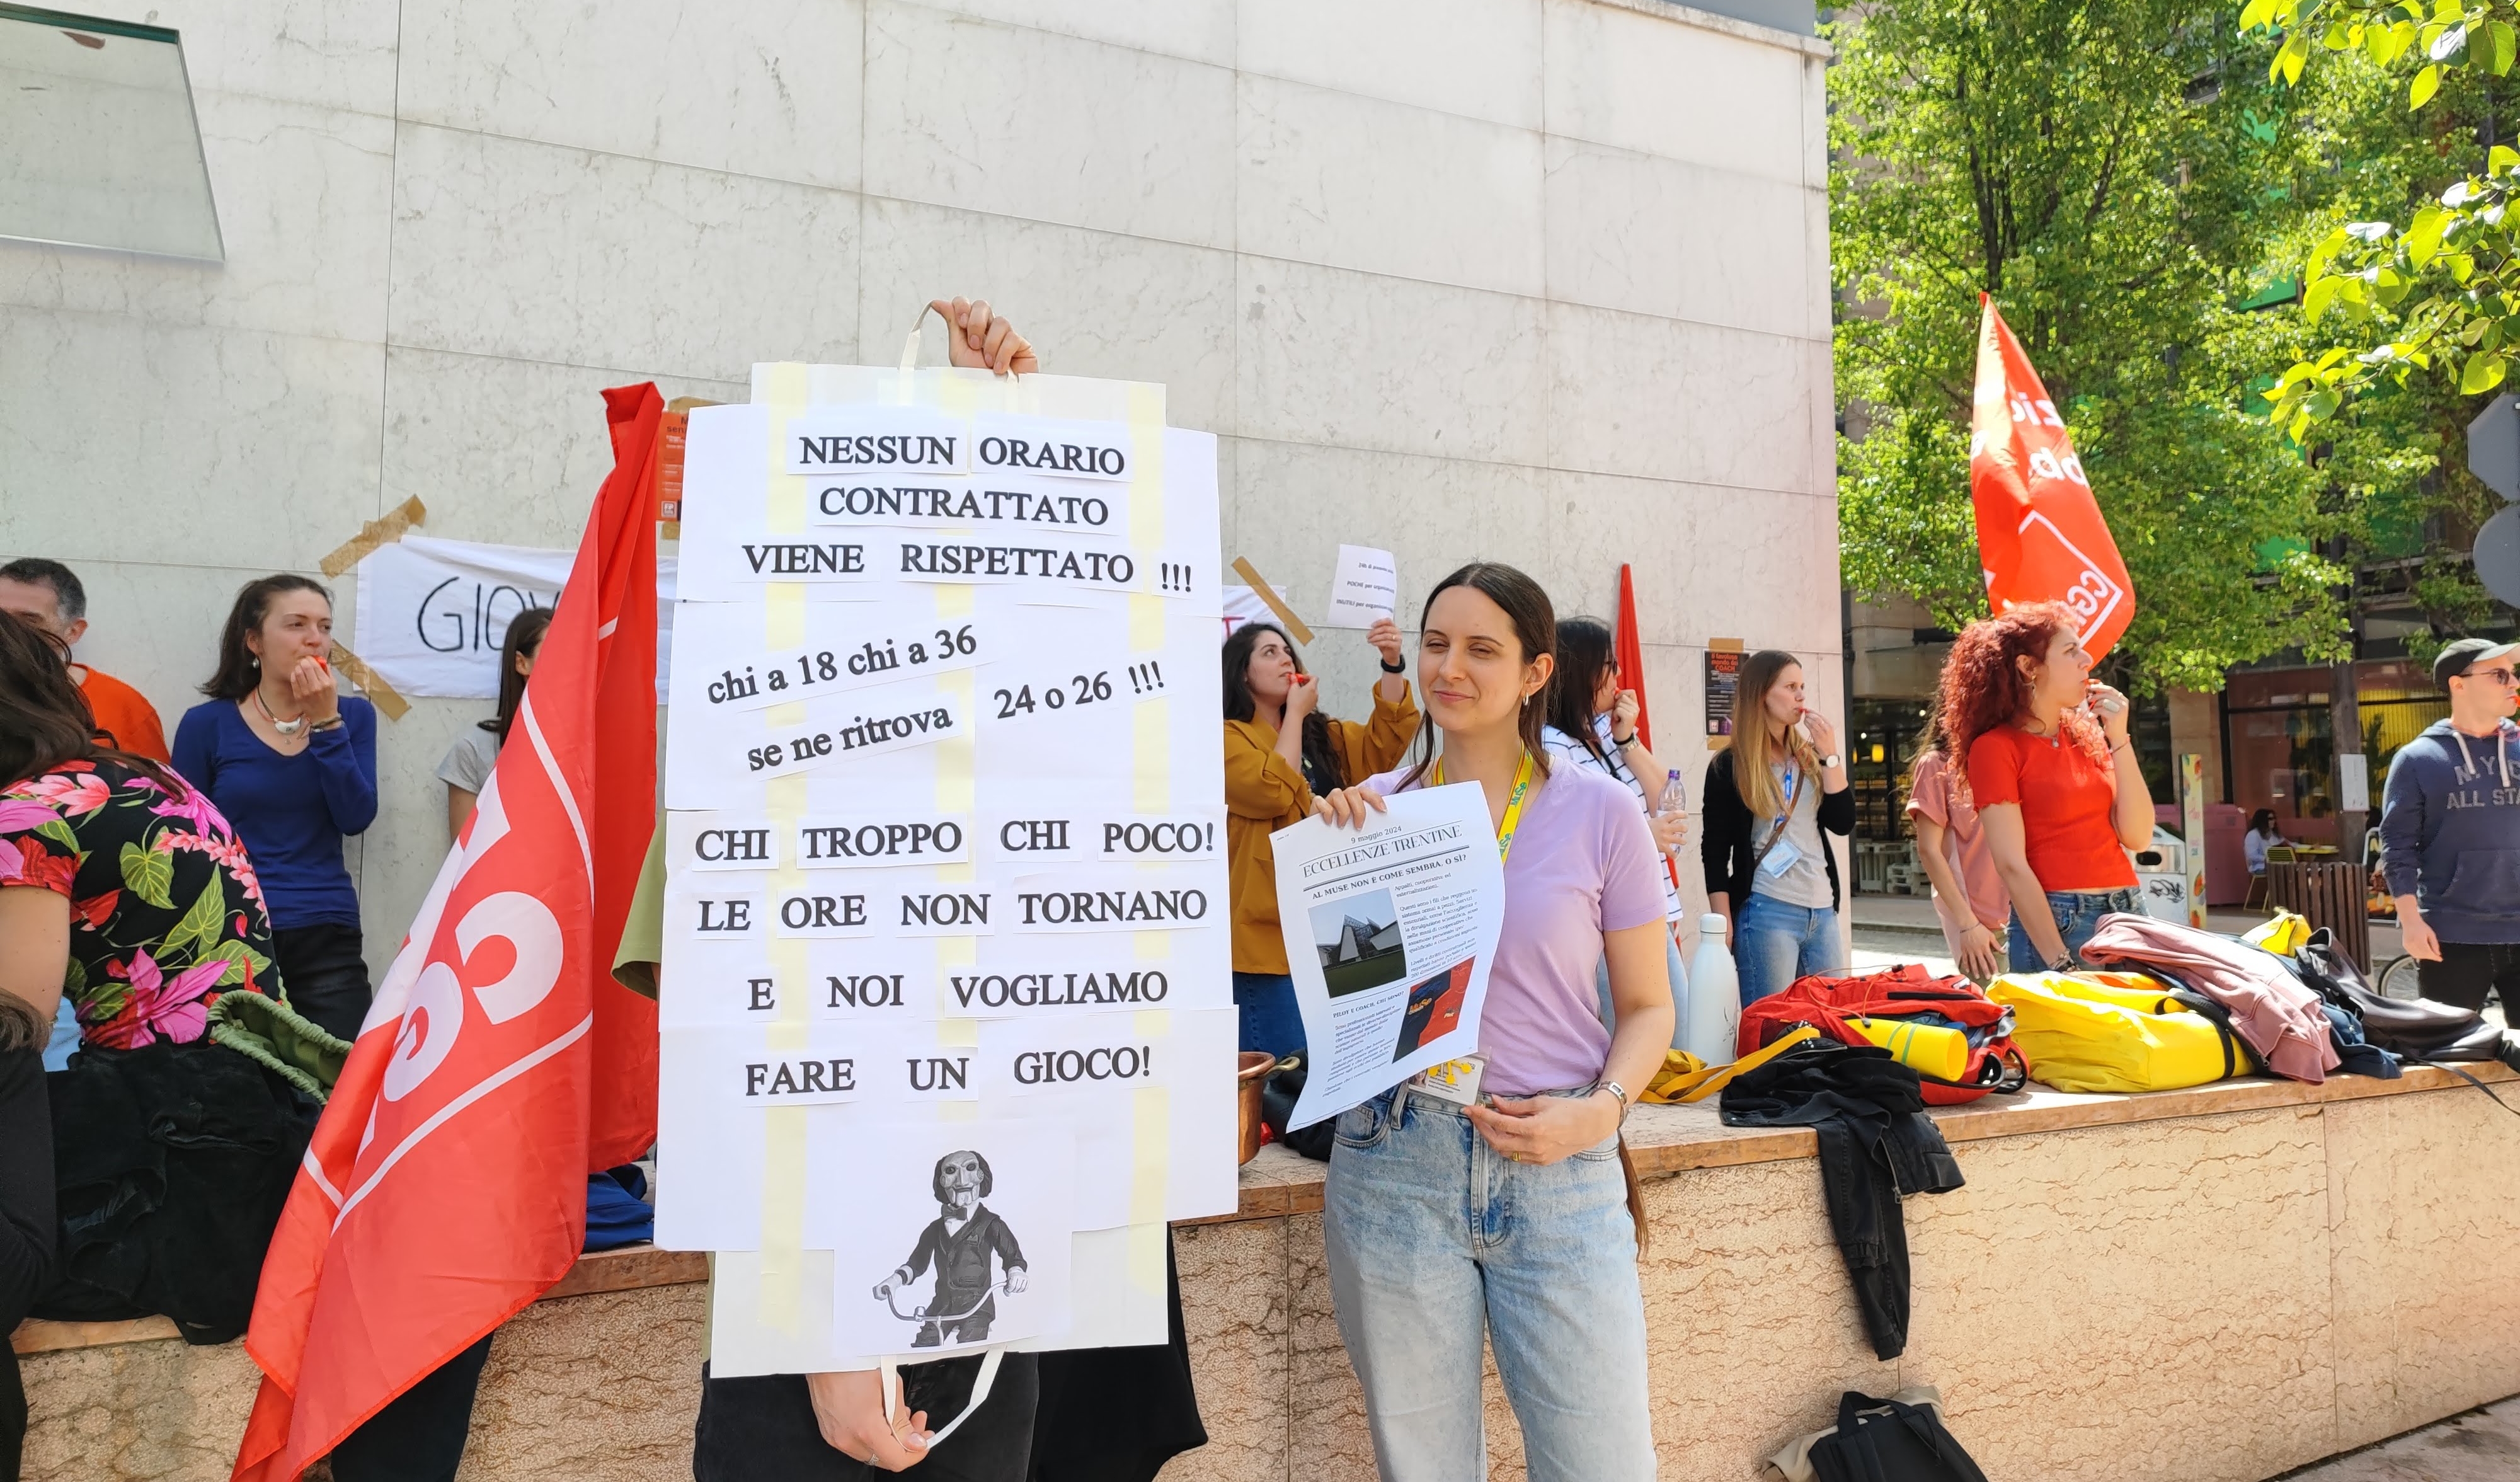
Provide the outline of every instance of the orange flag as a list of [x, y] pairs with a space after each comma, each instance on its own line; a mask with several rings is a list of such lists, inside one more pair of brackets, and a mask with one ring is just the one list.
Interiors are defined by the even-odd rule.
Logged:
[[588, 1172], [626, 1160], [654, 1138], [655, 1006], [614, 983], [608, 972], [654, 819], [655, 556], [652, 468], [663, 405], [652, 384], [604, 392], [616, 452], [496, 768], [385, 978], [319, 1122], [266, 1256], [246, 1348], [264, 1374], [233, 1472], [237, 1482], [287, 1482], [395, 1397], [540, 1296], [571, 1268], [582, 1246]]
[[2130, 625], [2136, 605], [2130, 579], [2060, 417], [2021, 346], [1985, 294], [1977, 363], [1970, 456], [1970, 488], [1990, 606], [1998, 612], [2019, 604], [2060, 601], [2080, 616], [2080, 638], [2094, 659], [2104, 655]]

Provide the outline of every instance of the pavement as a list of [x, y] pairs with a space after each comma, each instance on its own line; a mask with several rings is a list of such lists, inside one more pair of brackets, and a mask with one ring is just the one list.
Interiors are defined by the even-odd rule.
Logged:
[[2288, 1472], [2270, 1482], [2509, 1482], [2520, 1475], [2520, 1396], [2474, 1410], [2379, 1444]]

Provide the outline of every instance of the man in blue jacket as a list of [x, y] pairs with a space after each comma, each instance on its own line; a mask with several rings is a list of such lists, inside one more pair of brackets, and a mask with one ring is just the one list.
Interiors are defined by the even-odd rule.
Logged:
[[2506, 1019], [2520, 1013], [2520, 728], [2513, 724], [2520, 644], [2470, 638], [2448, 645], [2434, 662], [2434, 678], [2449, 694], [2451, 712], [2396, 753], [2387, 780], [2381, 828], [2387, 887], [2396, 900], [2404, 946], [2417, 961], [2422, 997], [2479, 1010], [2489, 989], [2499, 989]]

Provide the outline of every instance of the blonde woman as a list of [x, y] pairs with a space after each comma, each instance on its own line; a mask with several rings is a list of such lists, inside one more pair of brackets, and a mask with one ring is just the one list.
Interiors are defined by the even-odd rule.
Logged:
[[1839, 874], [1822, 833], [1851, 834], [1855, 811], [1844, 762], [1828, 720], [1809, 707], [1800, 660], [1782, 651], [1760, 651], [1741, 665], [1734, 707], [1735, 735], [1707, 770], [1702, 862], [1711, 910], [1727, 917], [1742, 1005], [1780, 991], [1801, 976], [1843, 969], [1848, 964], [1838, 922]]

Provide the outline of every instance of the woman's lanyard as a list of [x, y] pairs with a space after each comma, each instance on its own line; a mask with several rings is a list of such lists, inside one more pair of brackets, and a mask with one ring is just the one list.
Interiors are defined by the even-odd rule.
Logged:
[[[1501, 866], [1508, 858], [1534, 768], [1533, 755], [1526, 749], [1521, 755], [1514, 782], [1498, 830], [1498, 838]], [[1430, 786], [1444, 786], [1443, 762], [1439, 756], [1430, 776]]]

